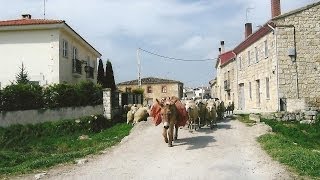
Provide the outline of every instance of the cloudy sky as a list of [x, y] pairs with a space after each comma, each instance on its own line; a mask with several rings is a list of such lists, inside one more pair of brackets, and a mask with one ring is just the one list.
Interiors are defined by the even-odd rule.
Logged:
[[[129, 80], [137, 79], [137, 59], [136, 52], [139, 47], [146, 50], [166, 56], [185, 59], [200, 59], [216, 58], [221, 39], [225, 41], [226, 50], [230, 50], [244, 39], [244, 25], [246, 21], [252, 22], [255, 30], [257, 26], [263, 24], [271, 18], [270, 0], [89, 0], [46, 0], [46, 18], [63, 20], [75, 30], [101, 53], [103, 60], [111, 59], [115, 76], [116, 83]], [[141, 52], [142, 77], [155, 77], [172, 79], [181, 81], [188, 87], [207, 86], [209, 81], [215, 77], [214, 61], [188, 62], [168, 60]], [[0, 0], [0, 20], [19, 19], [21, 14], [28, 13], [34, 18], [43, 18], [44, 0]], [[310, 4], [319, 0], [281, 0], [282, 13]]]

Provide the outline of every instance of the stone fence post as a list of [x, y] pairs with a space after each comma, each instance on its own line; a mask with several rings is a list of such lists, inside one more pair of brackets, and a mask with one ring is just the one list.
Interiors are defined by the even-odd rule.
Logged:
[[103, 91], [103, 114], [105, 118], [110, 119], [112, 118], [112, 113], [111, 98], [111, 89], [109, 88], [105, 88]]

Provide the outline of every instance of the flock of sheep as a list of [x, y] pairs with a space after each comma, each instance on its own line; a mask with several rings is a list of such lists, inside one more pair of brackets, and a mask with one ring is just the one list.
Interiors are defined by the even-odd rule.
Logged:
[[[205, 125], [210, 126], [211, 130], [216, 124], [217, 120], [217, 108], [219, 104], [219, 101], [215, 101], [214, 99], [208, 99], [204, 100], [181, 100], [181, 101], [185, 106], [186, 109], [188, 113], [188, 127], [192, 130], [198, 128], [200, 128]], [[149, 116], [150, 112], [150, 106], [143, 106], [140, 104], [134, 104], [132, 105], [125, 105], [124, 108], [127, 113], [127, 123], [129, 124], [133, 124], [133, 125], [141, 121], [146, 121]]]

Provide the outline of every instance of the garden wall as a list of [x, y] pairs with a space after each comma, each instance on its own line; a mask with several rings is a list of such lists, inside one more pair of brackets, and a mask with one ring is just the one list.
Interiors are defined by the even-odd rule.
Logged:
[[103, 114], [103, 105], [98, 105], [94, 106], [74, 107], [59, 108], [53, 109], [26, 110], [22, 111], [12, 111], [0, 112], [0, 127], [7, 127], [14, 124], [33, 124], [45, 122], [50, 121], [56, 121], [64, 119], [72, 119], [97, 114]]

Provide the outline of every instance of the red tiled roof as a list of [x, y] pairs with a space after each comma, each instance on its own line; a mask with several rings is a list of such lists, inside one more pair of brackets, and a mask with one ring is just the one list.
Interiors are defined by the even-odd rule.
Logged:
[[275, 27], [275, 24], [271, 22], [268, 22], [259, 29], [248, 37], [236, 47], [233, 49], [234, 53], [238, 54], [248, 47], [250, 46], [261, 38], [265, 36], [267, 34], [271, 32], [272, 30], [268, 25], [268, 24], [273, 27]]
[[[174, 80], [166, 79], [157, 78], [153, 77], [149, 77], [145, 78], [142, 78], [141, 81], [142, 84], [155, 84], [172, 83], [182, 83], [182, 82]], [[138, 80], [137, 79], [135, 80], [127, 81], [125, 82], [119, 83], [116, 85], [134, 85], [138, 84]]]
[[226, 52], [222, 54], [219, 55], [220, 65], [221, 66], [222, 66], [228, 63], [233, 60], [236, 56], [234, 52], [233, 51], [230, 51]]
[[38, 19], [19, 19], [17, 20], [12, 20], [0, 21], [0, 26], [14, 26], [31, 25], [48, 24], [58, 24], [66, 22], [62, 20], [54, 20]]

